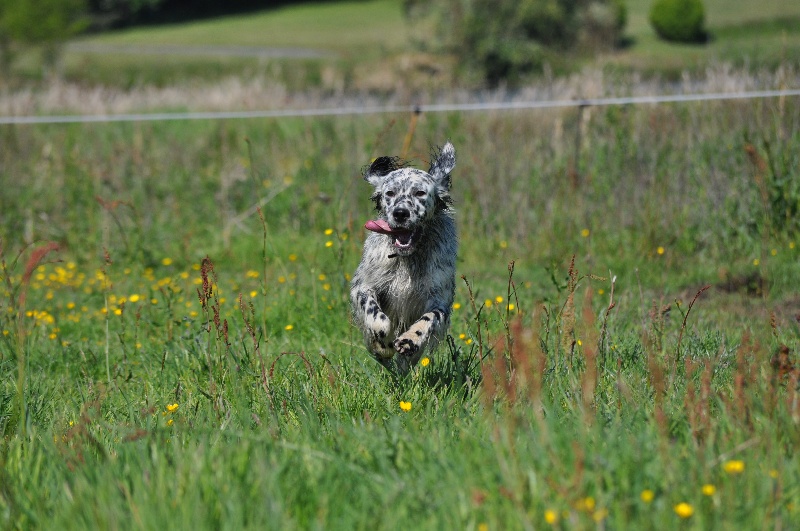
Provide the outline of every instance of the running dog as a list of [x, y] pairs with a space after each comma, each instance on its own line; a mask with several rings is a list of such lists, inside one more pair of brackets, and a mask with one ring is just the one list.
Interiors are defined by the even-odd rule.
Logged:
[[379, 157], [363, 171], [363, 178], [374, 187], [373, 199], [380, 216], [364, 224], [369, 233], [365, 241], [362, 258], [351, 282], [351, 301], [354, 320], [363, 333], [368, 351], [385, 367], [391, 369], [393, 364], [398, 373], [405, 374], [418, 362], [426, 348], [434, 348], [444, 336], [449, 324], [455, 289], [455, 267], [458, 243], [450, 190], [451, 184], [450, 174], [456, 163], [454, 146], [449, 142], [433, 153], [429, 172], [408, 167], [396, 157]]

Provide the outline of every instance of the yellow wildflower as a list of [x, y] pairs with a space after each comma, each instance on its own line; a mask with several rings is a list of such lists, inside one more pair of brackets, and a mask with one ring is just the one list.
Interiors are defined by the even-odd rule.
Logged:
[[455, 310], [456, 310], [460, 309], [461, 305], [461, 304], [457, 302], [453, 304], [452, 308]]
[[285, 330], [289, 331], [293, 329], [294, 328], [292, 324], [289, 324], [285, 326]]
[[175, 411], [179, 408], [179, 404], [178, 403], [174, 403], [166, 406], [167, 411], [171, 413]]
[[641, 493], [640, 497], [643, 502], [648, 503], [652, 502], [654, 498], [655, 494], [652, 490], [648, 489], [644, 489]]
[[325, 246], [325, 247], [329, 248], [333, 246], [333, 242], [329, 240], [330, 241], [326, 241]]
[[331, 228], [329, 228], [324, 231], [325, 236], [326, 235], [331, 235], [333, 233], [333, 229]]
[[423, 366], [421, 367], [426, 367], [428, 366], [430, 362], [430, 358], [426, 357], [425, 357], [421, 359], [420, 364]]
[[400, 401], [399, 405], [401, 410], [407, 412], [411, 410], [412, 406], [411, 402], [401, 401]]
[[581, 236], [585, 238], [589, 236], [590, 234], [590, 230], [587, 228], [585, 228], [581, 230]]
[[740, 460], [728, 460], [723, 465], [723, 470], [729, 474], [739, 474], [743, 472], [745, 468], [745, 463]]
[[716, 490], [715, 486], [712, 484], [704, 484], [701, 489], [703, 494], [706, 496], [712, 496], [715, 494]]
[[660, 246], [657, 249], [657, 254], [659, 255], [663, 255], [665, 251], [664, 247]]
[[557, 523], [558, 519], [558, 513], [551, 509], [549, 509], [544, 512], [544, 518], [547, 523], [552, 525], [553, 524]]
[[167, 266], [171, 265], [173, 262], [172, 258], [166, 257], [162, 259], [162, 265]]
[[685, 502], [682, 502], [674, 506], [674, 510], [676, 514], [680, 517], [685, 519], [690, 517], [693, 515], [694, 511], [693, 507], [689, 504]]

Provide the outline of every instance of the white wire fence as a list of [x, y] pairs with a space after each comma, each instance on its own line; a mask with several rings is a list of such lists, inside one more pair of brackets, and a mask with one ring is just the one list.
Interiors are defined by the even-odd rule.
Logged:
[[768, 90], [733, 93], [706, 93], [621, 97], [565, 100], [454, 103], [411, 105], [362, 106], [297, 109], [275, 109], [259, 111], [179, 112], [67, 115], [0, 116], [0, 125], [102, 123], [125, 122], [142, 122], [196, 120], [247, 119], [338, 116], [420, 112], [424, 113], [441, 112], [469, 112], [569, 108], [676, 103], [733, 100], [755, 100], [759, 99], [800, 96], [800, 89]]

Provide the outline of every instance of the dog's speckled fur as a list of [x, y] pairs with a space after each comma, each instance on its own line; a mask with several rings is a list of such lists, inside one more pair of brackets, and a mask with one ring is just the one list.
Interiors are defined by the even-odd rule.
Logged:
[[364, 179], [376, 188], [373, 196], [380, 218], [386, 221], [393, 231], [404, 231], [404, 237], [370, 231], [365, 242], [363, 256], [351, 283], [351, 301], [355, 323], [363, 330], [367, 348], [376, 359], [389, 369], [393, 362], [399, 373], [406, 373], [421, 357], [427, 347], [433, 348], [444, 335], [449, 325], [455, 287], [455, 266], [458, 244], [450, 193], [450, 173], [455, 165], [455, 149], [449, 142], [435, 154], [428, 172], [406, 167], [395, 158], [379, 157], [364, 172]]

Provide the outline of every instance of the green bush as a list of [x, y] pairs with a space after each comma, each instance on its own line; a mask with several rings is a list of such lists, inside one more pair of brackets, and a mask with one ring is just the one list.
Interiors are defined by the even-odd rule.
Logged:
[[650, 11], [650, 23], [659, 36], [664, 40], [678, 42], [703, 42], [708, 37], [705, 28], [705, 13], [702, 0], [656, 0]]
[[428, 16], [435, 17], [437, 29], [432, 35], [426, 32], [422, 35], [421, 44], [445, 49], [458, 55], [462, 66], [479, 74], [491, 86], [504, 82], [512, 83], [532, 72], [541, 71], [545, 64], [563, 60], [564, 52], [587, 52], [611, 48], [618, 44], [627, 18], [627, 11], [623, 0], [405, 0], [406, 15], [414, 21], [414, 26], [425, 27], [419, 20]]

